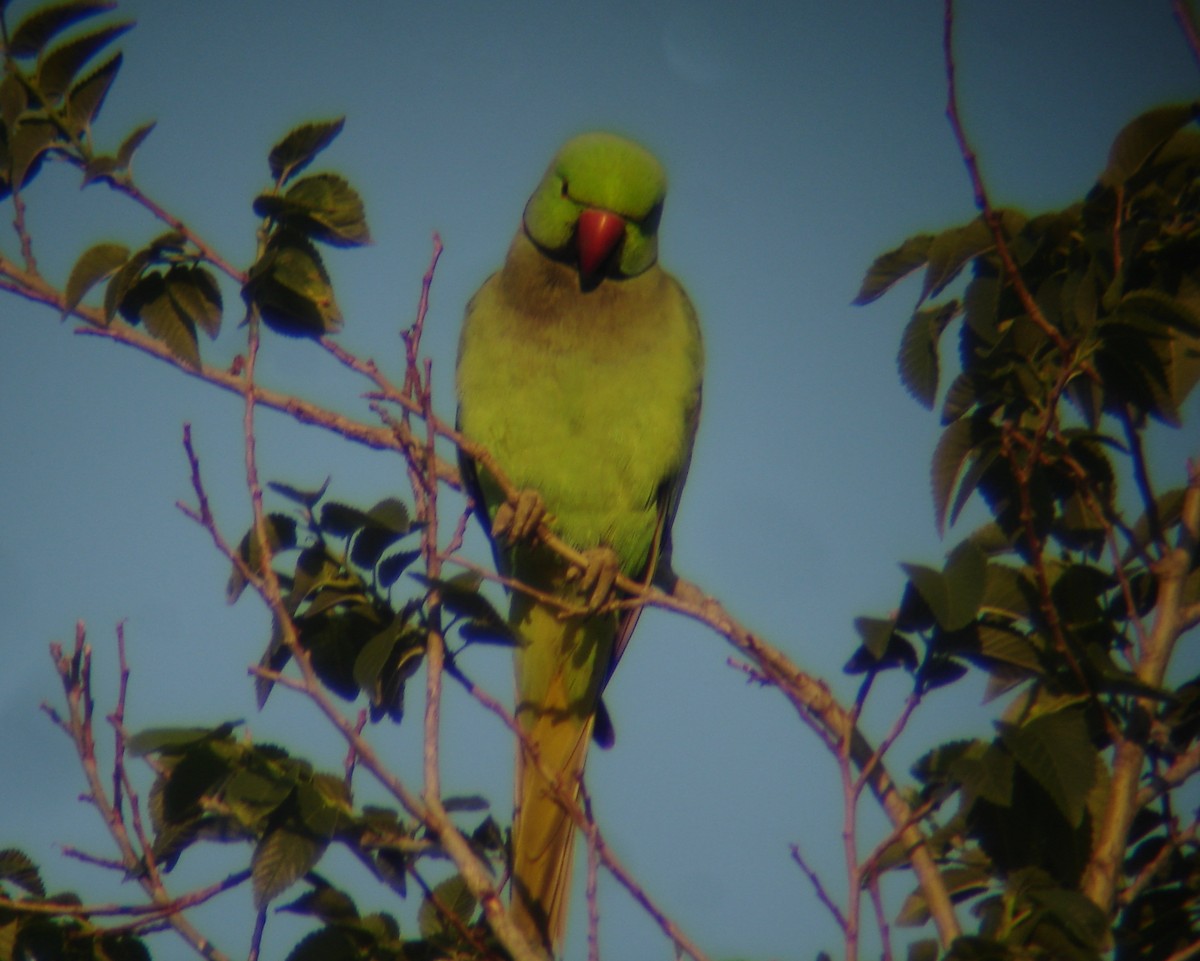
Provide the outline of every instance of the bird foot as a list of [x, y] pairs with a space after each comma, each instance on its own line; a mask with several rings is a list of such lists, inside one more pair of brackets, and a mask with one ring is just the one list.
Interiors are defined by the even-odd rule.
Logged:
[[579, 590], [586, 598], [586, 607], [589, 613], [593, 613], [611, 598], [616, 578], [620, 570], [620, 562], [614, 550], [606, 545], [583, 552], [585, 560], [583, 567], [571, 567], [567, 573], [567, 581], [576, 581]]
[[537, 491], [530, 489], [524, 489], [518, 493], [515, 505], [505, 502], [499, 506], [493, 519], [492, 530], [493, 538], [503, 537], [510, 543], [531, 540], [540, 524], [546, 517], [545, 502]]

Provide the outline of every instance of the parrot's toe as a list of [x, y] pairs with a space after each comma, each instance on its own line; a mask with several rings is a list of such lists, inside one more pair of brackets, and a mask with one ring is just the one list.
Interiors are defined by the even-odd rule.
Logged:
[[619, 558], [613, 549], [605, 545], [585, 552], [585, 566], [577, 572], [573, 569], [569, 576], [572, 580], [577, 577], [579, 591], [587, 598], [586, 605], [589, 612], [594, 612], [611, 598], [616, 578], [620, 570]]
[[526, 489], [519, 492], [515, 505], [506, 502], [497, 509], [493, 522], [492, 533], [493, 537], [504, 537], [511, 543], [530, 540], [546, 516], [545, 504], [540, 494], [533, 489]]

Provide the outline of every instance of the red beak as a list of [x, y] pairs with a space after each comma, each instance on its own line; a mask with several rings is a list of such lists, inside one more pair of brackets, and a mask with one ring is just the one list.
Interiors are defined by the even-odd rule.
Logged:
[[598, 209], [586, 209], [579, 215], [576, 239], [580, 271], [583, 277], [588, 278], [595, 274], [611, 253], [624, 233], [625, 222], [618, 214]]

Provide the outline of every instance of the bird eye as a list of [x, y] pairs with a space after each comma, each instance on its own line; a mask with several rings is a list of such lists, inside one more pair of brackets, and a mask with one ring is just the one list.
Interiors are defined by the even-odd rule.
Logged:
[[565, 198], [569, 196], [569, 187], [568, 182], [564, 177], [561, 182], [561, 196]]

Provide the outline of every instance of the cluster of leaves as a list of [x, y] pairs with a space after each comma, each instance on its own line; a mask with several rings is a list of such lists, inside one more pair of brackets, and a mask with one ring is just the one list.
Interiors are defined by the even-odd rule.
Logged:
[[334, 173], [318, 173], [295, 179], [340, 132], [344, 121], [340, 118], [332, 121], [306, 124], [290, 132], [269, 151], [269, 167], [274, 183], [272, 189], [256, 198], [253, 209], [266, 220], [261, 232], [259, 257], [249, 271], [242, 293], [245, 300], [277, 332], [296, 336], [319, 336], [340, 330], [343, 322], [325, 265], [314, 241], [342, 248], [358, 246], [371, 242], [361, 199], [345, 179]]
[[[392, 809], [368, 806], [357, 812], [353, 807], [349, 779], [318, 771], [280, 747], [235, 739], [233, 723], [210, 729], [160, 729], [143, 731], [129, 740], [130, 753], [153, 756], [157, 777], [149, 795], [149, 809], [155, 833], [153, 856], [162, 869], [170, 870], [189, 846], [201, 841], [231, 842], [248, 841], [253, 845], [250, 874], [255, 904], [261, 909], [303, 878], [312, 889], [283, 909], [319, 918], [327, 926], [301, 943], [292, 957], [315, 957], [313, 942], [327, 946], [334, 933], [361, 953], [327, 954], [323, 957], [421, 957], [420, 945], [445, 942], [448, 931], [468, 924], [476, 905], [464, 903], [458, 876], [442, 881], [419, 914], [420, 938], [401, 941], [398, 923], [388, 914], [360, 916], [352, 901], [312, 871], [332, 842], [344, 845], [380, 881], [405, 897], [410, 872], [415, 874], [420, 858], [438, 856], [436, 841], [423, 824], [408, 824]], [[483, 859], [504, 857], [503, 834], [488, 815], [466, 836]], [[478, 797], [446, 798], [447, 811], [468, 812], [486, 810], [487, 802]]]
[[288, 955], [287, 961], [439, 961], [443, 959], [504, 957], [466, 884], [459, 875], [452, 876], [425, 892], [417, 917], [419, 939], [403, 940], [395, 920], [383, 912], [361, 916], [352, 899], [344, 892], [329, 885], [317, 875], [311, 873], [307, 879], [311, 888], [281, 910], [313, 917], [323, 925], [304, 937]]
[[[324, 499], [328, 484], [312, 491], [276, 483], [269, 486], [296, 507], [295, 514], [271, 513], [266, 516], [267, 534], [288, 613], [318, 677], [330, 690], [351, 701], [361, 692], [367, 697], [373, 721], [386, 716], [399, 723], [403, 715], [405, 682], [420, 665], [430, 628], [425, 607], [429, 589], [437, 588], [442, 607], [454, 617], [449, 626], [457, 629], [466, 642], [511, 644], [512, 636], [505, 620], [478, 591], [479, 579], [474, 574], [441, 581], [413, 575], [427, 590], [397, 606], [390, 597], [394, 585], [421, 555], [420, 548], [405, 546], [405, 541], [420, 530], [403, 502], [388, 497], [367, 510]], [[261, 665], [270, 671], [282, 671], [292, 656], [277, 622]], [[253, 529], [243, 537], [239, 552], [251, 571], [261, 570], [261, 552]], [[247, 584], [241, 570], [235, 567], [226, 590], [230, 602], [237, 600]], [[273, 684], [271, 679], [258, 680], [259, 704], [264, 704]]]
[[[112, 154], [98, 152], [91, 129], [123, 61], [118, 52], [88, 72], [88, 65], [134, 24], [125, 20], [60, 40], [76, 25], [114, 9], [115, 3], [98, 0], [72, 0], [33, 12], [4, 36], [10, 37], [3, 50], [5, 73], [0, 86], [0, 199], [31, 184], [48, 156], [57, 156], [81, 169], [84, 186], [100, 181], [134, 193], [130, 169], [134, 154], [153, 130], [154, 122], [139, 125]], [[343, 128], [340, 119], [303, 125], [289, 133], [273, 147], [267, 159], [273, 186], [254, 201], [253, 209], [262, 219], [256, 261], [240, 280], [247, 309], [274, 330], [288, 335], [316, 337], [337, 331], [344, 323], [317, 243], [349, 248], [371, 242], [360, 197], [345, 179], [331, 172], [298, 176]], [[111, 324], [118, 315], [129, 324], [140, 324], [188, 368], [200, 367], [199, 330], [215, 339], [223, 319], [223, 298], [207, 251], [182, 230], [170, 230], [134, 251], [122, 243], [104, 242], [90, 247], [76, 261], [64, 290], [63, 315], [76, 309], [90, 290], [104, 281], [103, 320]]]
[[150, 956], [143, 942], [136, 936], [127, 932], [112, 932], [96, 926], [83, 914], [69, 914], [69, 908], [83, 905], [74, 892], [48, 894], [36, 864], [24, 853], [15, 849], [0, 850], [0, 895], [13, 906], [0, 906], [0, 961], [30, 958], [70, 958], [76, 961], [149, 961]]
[[[988, 673], [991, 696], [1017, 690], [994, 739], [950, 742], [929, 753], [915, 769], [923, 790], [914, 803], [934, 808], [957, 796], [957, 811], [943, 824], [930, 823], [949, 889], [958, 899], [973, 898], [980, 932], [955, 944], [950, 957], [1097, 959], [1108, 946], [1111, 919], [1079, 890], [1110, 783], [1103, 752], [1118, 739], [1142, 744], [1152, 773], [1191, 749], [1199, 733], [1200, 677], [1172, 689], [1135, 668], [1159, 599], [1159, 565], [1179, 533], [1183, 490], [1152, 491], [1142, 457], [1140, 434], [1150, 417], [1177, 426], [1183, 405], [1200, 377], [1200, 156], [1199, 103], [1149, 110], [1119, 132], [1098, 182], [1082, 202], [1034, 218], [1002, 210], [937, 235], [917, 235], [875, 261], [856, 300], [869, 303], [915, 269], [925, 268], [918, 302], [901, 340], [898, 362], [902, 381], [917, 400], [932, 410], [940, 386], [939, 339], [958, 320], [959, 371], [945, 391], [931, 474], [937, 527], [953, 524], [972, 495], [979, 492], [992, 519], [951, 551], [943, 570], [905, 564], [908, 584], [892, 618], [858, 620], [862, 644], [847, 669], [868, 674], [899, 667], [912, 673], [917, 694], [959, 679], [972, 664]], [[1200, 937], [1200, 848], [1171, 837], [1176, 822], [1166, 792], [1161, 813], [1141, 812], [1125, 872], [1126, 886], [1151, 866], [1116, 924], [1119, 958], [1163, 957]], [[1131, 478], [1144, 512], [1136, 524], [1127, 521], [1118, 497], [1118, 477]], [[1184, 606], [1200, 603], [1200, 556], [1193, 554], [1181, 593]], [[918, 893], [905, 906], [904, 919], [920, 924], [928, 915]], [[955, 298], [946, 291], [969, 265], [970, 277]], [[933, 942], [921, 942], [916, 957], [936, 956]]]

